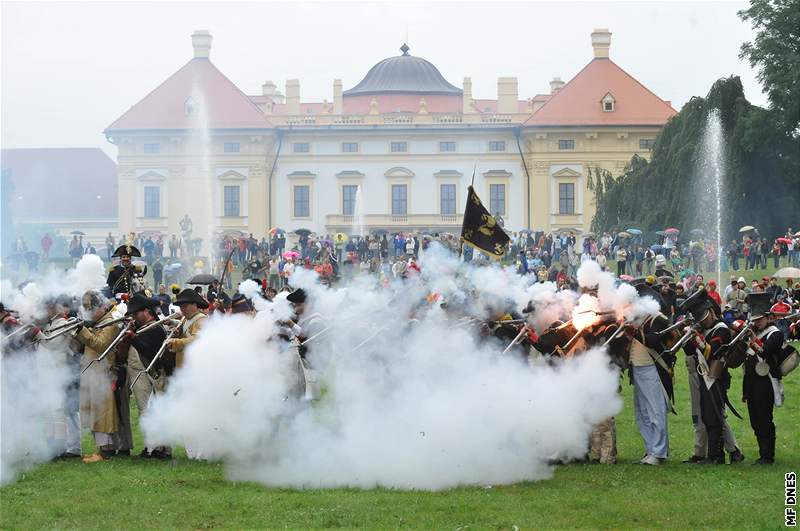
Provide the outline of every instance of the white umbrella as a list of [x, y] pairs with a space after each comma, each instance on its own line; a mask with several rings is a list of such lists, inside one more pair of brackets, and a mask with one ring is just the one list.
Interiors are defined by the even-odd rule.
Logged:
[[751, 226], [747, 225], [749, 226], [744, 226], [740, 228], [739, 233], [743, 233], [748, 232], [755, 230], [755, 227]]
[[800, 279], [800, 268], [788, 267], [784, 267], [775, 272], [774, 277], [777, 278], [785, 278]]

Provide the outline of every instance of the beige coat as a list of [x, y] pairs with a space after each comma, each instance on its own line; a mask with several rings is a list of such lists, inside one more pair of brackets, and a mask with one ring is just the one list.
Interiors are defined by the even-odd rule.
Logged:
[[[80, 406], [81, 424], [83, 428], [87, 428], [94, 432], [109, 433], [114, 433], [118, 431], [118, 418], [113, 391], [116, 378], [112, 371], [116, 352], [111, 352], [102, 361], [93, 363], [89, 369], [81, 375], [80, 388]], [[85, 346], [81, 364], [81, 369], [87, 366], [91, 360], [97, 359], [107, 347], [119, 334], [120, 328], [114, 325], [99, 329], [82, 328], [76, 337]], [[108, 312], [96, 324], [103, 324], [113, 319], [112, 312]]]
[[170, 344], [170, 350], [176, 354], [176, 367], [182, 367], [184, 363], [185, 350], [196, 338], [203, 325], [207, 315], [199, 311], [182, 325], [181, 330], [176, 339], [173, 339]]

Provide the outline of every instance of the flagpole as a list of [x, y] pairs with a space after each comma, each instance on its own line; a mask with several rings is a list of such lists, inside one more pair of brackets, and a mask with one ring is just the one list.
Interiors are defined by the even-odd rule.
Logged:
[[[459, 261], [463, 260], [463, 249], [464, 245], [463, 232], [463, 223], [462, 226], [462, 235], [460, 238]], [[471, 180], [470, 188], [474, 188], [474, 183], [478, 161], [475, 160], [473, 168], [473, 172]], [[468, 194], [468, 201], [469, 199], [469, 192]], [[465, 208], [466, 210], [466, 205]]]

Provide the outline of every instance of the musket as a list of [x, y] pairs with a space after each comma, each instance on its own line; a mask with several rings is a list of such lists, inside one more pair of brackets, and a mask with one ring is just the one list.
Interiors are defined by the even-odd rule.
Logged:
[[125, 316], [120, 317], [107, 322], [99, 325], [92, 326], [89, 328], [96, 329], [100, 329], [117, 324], [124, 321], [129, 318]]
[[689, 341], [696, 332], [696, 330], [691, 326], [678, 341], [669, 349], [663, 352], [662, 354], [670, 354], [674, 355]]
[[619, 337], [624, 331], [624, 327], [630, 323], [623, 322], [618, 325], [618, 327], [612, 335], [603, 343], [602, 347], [608, 347], [612, 341]]
[[140, 371], [133, 380], [130, 385], [130, 388], [133, 389], [134, 385], [138, 380], [143, 373], [151, 374], [149, 372], [155, 364], [163, 355], [167, 348], [170, 339], [172, 339], [182, 327], [186, 320], [185, 316], [169, 333], [154, 357], [146, 368]]
[[687, 317], [682, 320], [677, 322], [661, 331], [657, 332], [656, 335], [660, 336], [671, 332], [674, 330], [679, 328], [683, 326], [691, 325], [695, 322], [693, 317]]
[[50, 330], [46, 333], [42, 333], [42, 338], [38, 341], [49, 341], [73, 331], [83, 325], [84, 321], [81, 319], [73, 317], [66, 322]]
[[135, 335], [139, 335], [144, 333], [158, 326], [163, 324], [167, 321], [172, 320], [180, 316], [180, 312], [177, 312], [161, 318], [157, 320], [151, 321], [135, 331]]
[[508, 351], [516, 345], [522, 342], [522, 337], [527, 333], [527, 328], [524, 324], [517, 335], [511, 342], [504, 350], [501, 355], [505, 355]]
[[35, 326], [32, 324], [26, 324], [20, 326], [15, 330], [1, 339], [3, 342], [19, 334], [24, 333], [32, 329]]
[[352, 349], [351, 352], [354, 352], [361, 348], [364, 345], [375, 337], [381, 332], [385, 330], [390, 325], [383, 325], [385, 326], [381, 327], [368, 337]]
[[129, 331], [127, 327], [124, 327], [115, 338], [98, 358], [92, 360], [82, 369], [81, 374], [83, 374], [93, 363], [101, 361], [122, 341], [128, 331]]

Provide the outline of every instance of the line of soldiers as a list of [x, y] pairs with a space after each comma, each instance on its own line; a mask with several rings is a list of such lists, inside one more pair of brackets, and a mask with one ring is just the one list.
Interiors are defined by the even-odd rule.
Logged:
[[[701, 289], [681, 303], [674, 325], [663, 313], [652, 314], [633, 322], [618, 319], [616, 312], [592, 310], [594, 321], [578, 329], [574, 321], [556, 322], [538, 335], [523, 316], [538, 311], [532, 303], [519, 314], [514, 307], [497, 305], [483, 323], [482, 333], [509, 343], [504, 352], [516, 353], [524, 359], [541, 355], [551, 364], [599, 345], [607, 348], [612, 362], [628, 371], [634, 388], [635, 418], [646, 449], [640, 463], [658, 466], [669, 456], [668, 413], [674, 410], [673, 378], [677, 351], [684, 348], [695, 432], [694, 454], [685, 462], [725, 463], [725, 449], [734, 463], [745, 459], [726, 420], [726, 409], [739, 416], [728, 399], [730, 369], [744, 366], [743, 396], [759, 446], [759, 464], [773, 463], [775, 451], [773, 408], [784, 400], [781, 379], [797, 365], [797, 353], [785, 343], [783, 335], [770, 321], [768, 294], [750, 294], [747, 303], [751, 313], [748, 322], [739, 321], [729, 328], [721, 319], [720, 307]], [[160, 309], [161, 302], [135, 291], [127, 302], [123, 316], [115, 300], [93, 290], [83, 295], [79, 310], [63, 298], [47, 301], [48, 322], [15, 335], [22, 327], [8, 310], [0, 307], [0, 319], [4, 334], [4, 349], [23, 350], [32, 342], [48, 341], [50, 348], [68, 355], [75, 377], [68, 388], [63, 426], [53, 438], [63, 441], [62, 457], [80, 457], [80, 426], [92, 430], [98, 452], [83, 459], [89, 463], [131, 453], [132, 443], [129, 413], [130, 393], [143, 416], [153, 395], [165, 392], [170, 376], [184, 365], [187, 346], [200, 335], [210, 303], [193, 289], [180, 291], [175, 302], [181, 312], [166, 316]], [[317, 314], [304, 316], [307, 293], [300, 288], [286, 295], [294, 310], [293, 318], [282, 323], [275, 340], [287, 342], [297, 357], [297, 377], [290, 393], [297, 399], [318, 397], [313, 370], [308, 365], [306, 351], [311, 341], [327, 331], [325, 320]], [[590, 454], [601, 463], [616, 463], [616, 431], [613, 417], [595, 425], [590, 438]], [[137, 256], [137, 248], [123, 245], [114, 253], [122, 262], [108, 274], [109, 295], [122, 286], [133, 289], [136, 272], [131, 265], [131, 256]], [[231, 300], [231, 313], [255, 316], [253, 302], [239, 293]], [[141, 457], [170, 458], [169, 447], [144, 448]], [[634, 284], [639, 296], [658, 297], [647, 281]], [[587, 306], [600, 309], [596, 285], [582, 289], [582, 294], [597, 301]], [[789, 328], [793, 338], [800, 338], [800, 328], [796, 322]], [[186, 448], [190, 457], [202, 457], [202, 449]], [[464, 317], [451, 307], [454, 318]], [[70, 327], [74, 334], [59, 333]]]
[[[511, 312], [499, 312], [486, 323], [491, 334], [515, 347], [521, 355], [543, 355], [548, 361], [579, 354], [595, 346], [606, 346], [613, 363], [628, 371], [632, 385], [636, 423], [644, 443], [645, 453], [639, 463], [658, 466], [669, 456], [668, 412], [674, 413], [674, 368], [680, 348], [685, 352], [695, 441], [694, 452], [684, 463], [725, 464], [725, 450], [729, 453], [731, 463], [742, 462], [745, 458], [726, 419], [727, 410], [741, 418], [727, 397], [731, 379], [729, 370], [744, 366], [742, 401], [747, 405], [750, 422], [759, 446], [759, 457], [753, 464], [773, 464], [775, 456], [775, 426], [773, 420], [773, 408], [783, 404], [782, 378], [798, 366], [798, 354], [774, 323], [775, 316], [770, 314], [771, 298], [769, 293], [748, 294], [749, 321], [736, 321], [731, 328], [723, 321], [720, 306], [702, 289], [681, 303], [674, 324], [662, 313], [652, 314], [636, 322], [620, 322], [616, 316], [597, 312], [597, 319], [590, 325], [578, 330], [573, 323], [557, 321], [539, 335]], [[597, 463], [616, 463], [616, 432], [613, 418], [594, 426], [591, 436], [589, 456]], [[639, 296], [651, 296], [659, 300], [648, 283], [641, 280], [635, 284]], [[800, 323], [796, 322], [790, 326], [790, 339], [800, 339]], [[583, 288], [582, 293], [597, 298], [597, 289]], [[529, 304], [524, 312], [535, 312], [536, 308]]]

